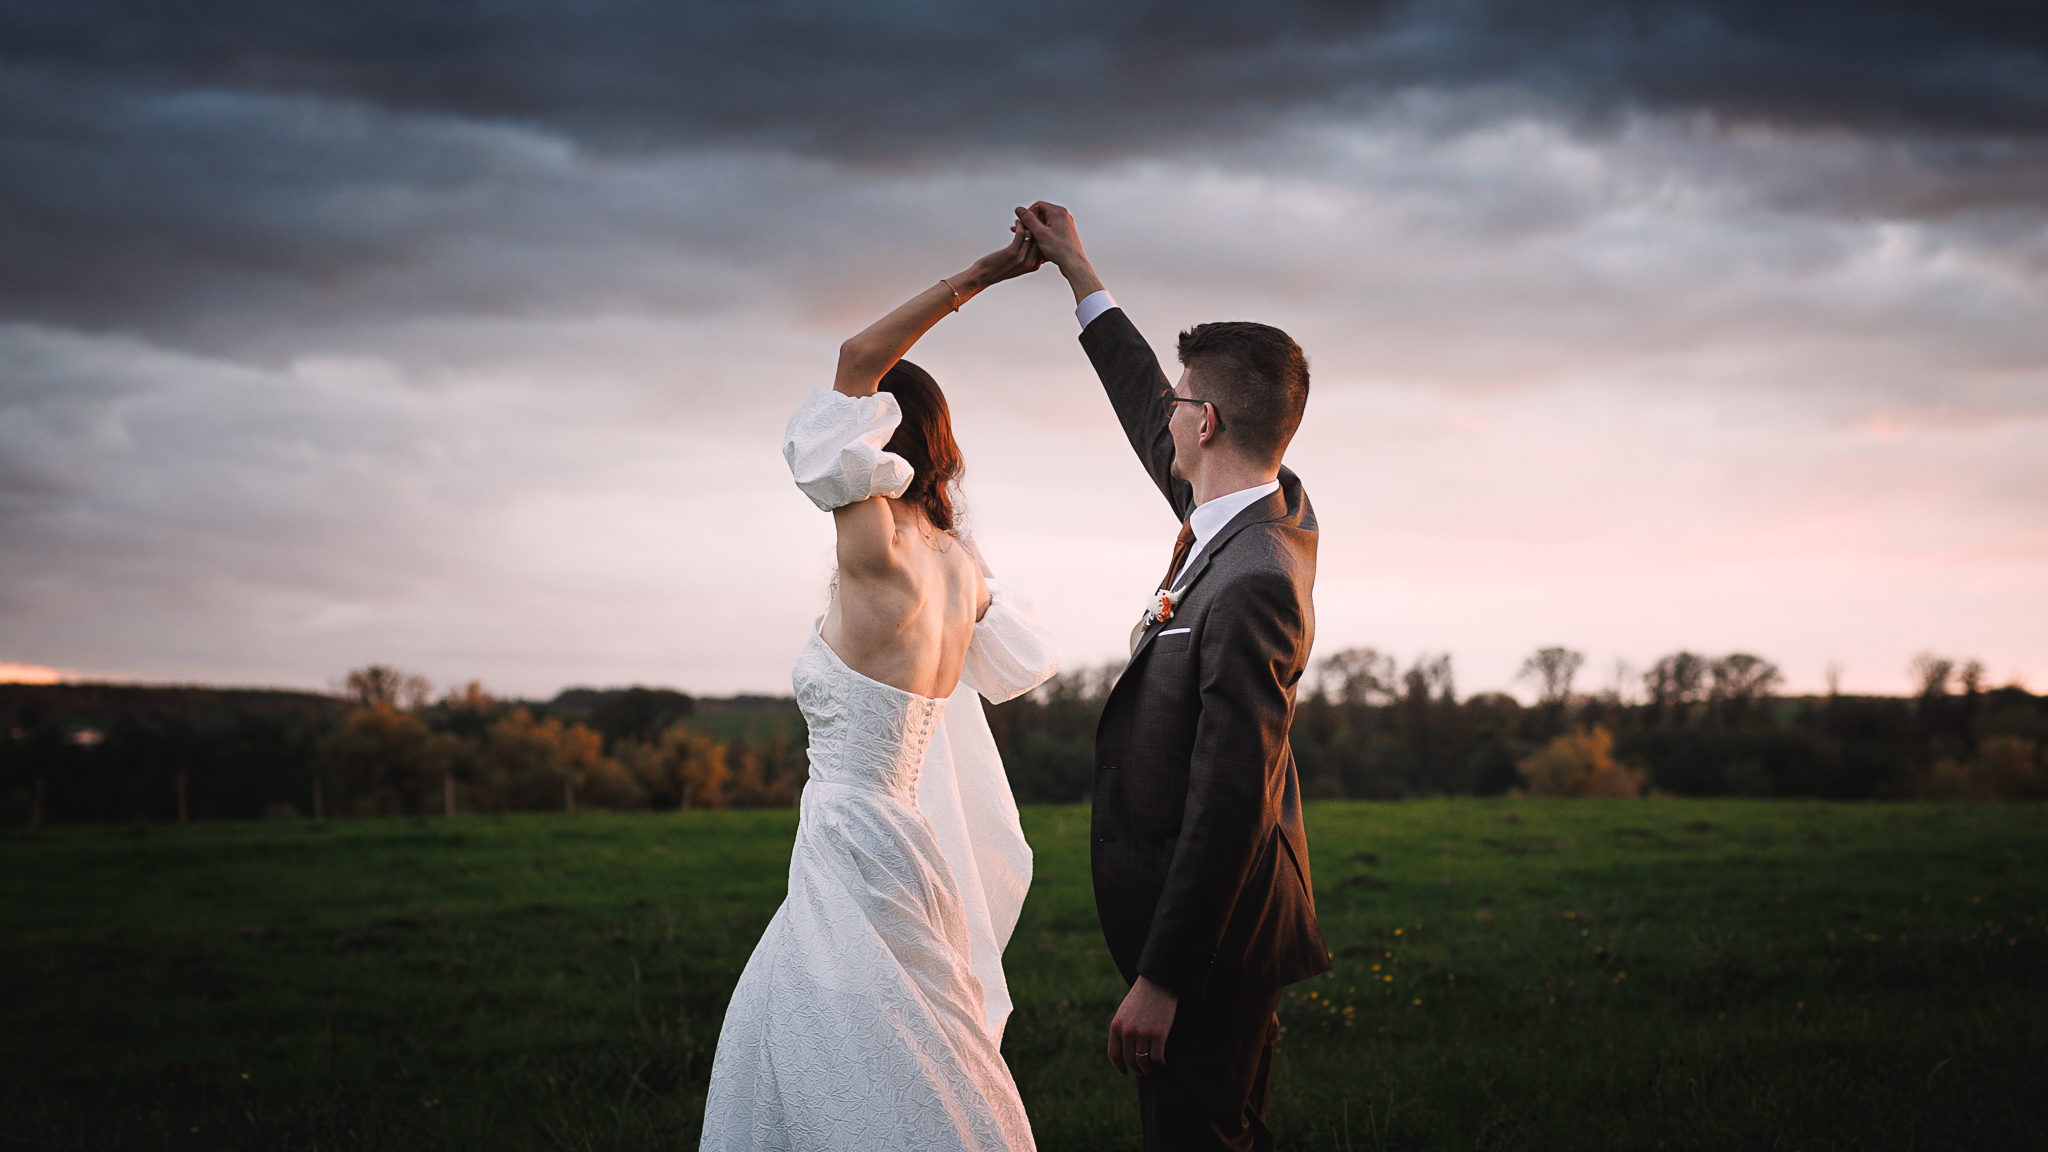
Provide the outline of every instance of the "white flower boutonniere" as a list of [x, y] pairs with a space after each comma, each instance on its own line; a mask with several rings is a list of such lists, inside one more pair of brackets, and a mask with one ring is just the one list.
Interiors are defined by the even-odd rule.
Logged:
[[1155, 624], [1167, 622], [1171, 619], [1180, 600], [1185, 596], [1187, 589], [1183, 587], [1177, 591], [1157, 590], [1148, 598], [1141, 628], [1149, 628]]
[[1129, 638], [1129, 649], [1134, 655], [1137, 647], [1149, 628], [1158, 623], [1170, 620], [1186, 591], [1185, 587], [1175, 593], [1161, 588], [1147, 597], [1145, 609], [1140, 619], [1132, 628]]

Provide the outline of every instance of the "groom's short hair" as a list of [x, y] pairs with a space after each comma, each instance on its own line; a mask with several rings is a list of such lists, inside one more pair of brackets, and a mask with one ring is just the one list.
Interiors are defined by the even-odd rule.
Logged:
[[1301, 421], [1309, 390], [1309, 367], [1304, 352], [1284, 331], [1268, 325], [1252, 322], [1230, 321], [1201, 324], [1180, 333], [1177, 359], [1191, 371], [1197, 397], [1214, 402], [1221, 411], [1227, 441], [1235, 438], [1240, 452], [1259, 463], [1278, 463]]

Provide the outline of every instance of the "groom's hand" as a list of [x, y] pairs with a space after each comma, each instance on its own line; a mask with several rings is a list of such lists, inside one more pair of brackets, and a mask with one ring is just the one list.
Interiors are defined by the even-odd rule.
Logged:
[[1072, 214], [1065, 207], [1040, 200], [1029, 208], [1015, 208], [1018, 224], [1031, 238], [1038, 253], [1047, 261], [1058, 265], [1074, 291], [1077, 303], [1103, 287], [1083, 250]]
[[1142, 1075], [1148, 1075], [1166, 1062], [1166, 1044], [1177, 1009], [1177, 995], [1140, 975], [1111, 1021], [1108, 1049], [1109, 1058], [1121, 1076], [1134, 1069]]
[[1020, 226], [1029, 232], [1045, 259], [1064, 268], [1070, 263], [1085, 263], [1086, 259], [1071, 212], [1063, 206], [1040, 200], [1029, 208], [1014, 208]]

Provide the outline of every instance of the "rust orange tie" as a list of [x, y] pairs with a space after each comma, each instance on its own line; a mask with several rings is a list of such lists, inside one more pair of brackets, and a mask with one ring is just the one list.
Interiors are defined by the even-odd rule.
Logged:
[[1170, 591], [1179, 572], [1189, 557], [1195, 537], [1192, 529], [1189, 523], [1184, 522], [1177, 536], [1169, 567], [1165, 577], [1159, 586], [1161, 590]]

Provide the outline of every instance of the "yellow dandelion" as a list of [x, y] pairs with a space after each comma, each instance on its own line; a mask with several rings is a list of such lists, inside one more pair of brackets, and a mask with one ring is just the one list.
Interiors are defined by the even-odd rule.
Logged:
[[1422, 1002], [1421, 998], [1417, 998], [1413, 1000], [1413, 1006], [1420, 1006]]
[[1404, 933], [1404, 929], [1397, 928], [1394, 933], [1397, 937]]

